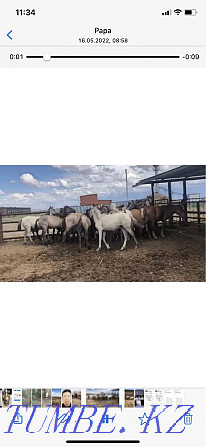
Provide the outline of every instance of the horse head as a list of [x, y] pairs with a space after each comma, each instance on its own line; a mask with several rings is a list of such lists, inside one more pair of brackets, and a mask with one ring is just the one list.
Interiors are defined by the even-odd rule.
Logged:
[[47, 215], [53, 215], [55, 211], [53, 207], [54, 206], [50, 206], [47, 211], [46, 214]]
[[185, 209], [183, 205], [181, 204], [177, 204], [179, 205], [174, 205], [174, 212], [184, 221], [188, 220], [187, 219], [187, 214]]

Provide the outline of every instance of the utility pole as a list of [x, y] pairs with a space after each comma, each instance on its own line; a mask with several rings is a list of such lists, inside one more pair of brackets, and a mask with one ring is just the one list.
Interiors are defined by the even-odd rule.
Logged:
[[126, 183], [126, 199], [128, 202], [128, 182], [127, 169], [125, 169]]
[[[155, 175], [157, 175], [160, 169], [160, 166], [158, 165], [153, 165], [153, 170], [154, 168]], [[159, 193], [159, 184], [157, 183], [155, 183], [155, 191], [153, 192], [158, 193]]]

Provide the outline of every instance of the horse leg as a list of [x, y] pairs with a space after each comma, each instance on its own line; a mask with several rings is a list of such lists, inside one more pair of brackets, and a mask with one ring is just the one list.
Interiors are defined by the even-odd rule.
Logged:
[[27, 236], [27, 231], [25, 228], [24, 235], [24, 244], [27, 244], [26, 238]]
[[90, 247], [89, 240], [89, 228], [86, 228], [85, 231], [85, 240], [86, 246], [89, 250]]
[[79, 240], [79, 247], [78, 251], [81, 252], [81, 228], [79, 229], [77, 229], [78, 236]]
[[154, 229], [155, 229], [155, 221], [154, 219], [151, 223], [151, 230], [153, 239], [157, 240], [155, 239], [157, 239]]
[[51, 243], [50, 242], [50, 238], [49, 227], [47, 227], [47, 244]]
[[46, 231], [46, 230], [42, 228], [42, 240], [43, 244], [47, 245], [45, 244], [47, 244]]
[[99, 245], [96, 251], [102, 250], [101, 249], [102, 235], [102, 229], [98, 229], [99, 237]]
[[63, 230], [62, 240], [62, 244], [64, 244], [66, 240], [67, 232], [67, 228], [64, 232]]
[[153, 227], [152, 230], [152, 235], [155, 240], [157, 239], [157, 237], [155, 233]]
[[106, 233], [107, 232], [103, 231], [103, 241], [107, 249], [110, 249], [110, 245], [106, 242]]
[[149, 239], [151, 238], [149, 226], [147, 221], [145, 224], [146, 233]]
[[135, 242], [135, 248], [137, 248], [138, 243], [134, 233], [132, 229], [130, 228], [128, 228], [127, 231], [133, 238]]
[[127, 241], [127, 231], [122, 227], [121, 229], [124, 236], [124, 242], [120, 250], [121, 250], [121, 251], [125, 249]]
[[164, 232], [166, 224], [166, 222], [167, 221], [163, 220], [161, 230], [161, 237], [165, 237]]
[[34, 244], [34, 242], [31, 237], [31, 232], [28, 232], [28, 236], [31, 243]]

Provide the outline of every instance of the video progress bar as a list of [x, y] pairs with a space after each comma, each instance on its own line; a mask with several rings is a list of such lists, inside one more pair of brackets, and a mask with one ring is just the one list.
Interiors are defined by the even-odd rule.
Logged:
[[127, 440], [129, 441], [123, 440], [104, 440], [106, 441], [100, 440], [78, 440], [67, 440], [66, 443], [97, 443], [97, 444], [114, 443], [126, 444], [131, 443], [135, 444], [136, 443], [140, 443], [140, 441], [138, 440]]
[[[52, 56], [51, 54], [50, 58], [53, 59], [59, 59], [63, 58], [64, 59], [159, 59], [175, 59], [180, 58], [180, 56], [174, 55], [147, 55], [123, 56], [118, 56], [104, 55], [100, 56], [96, 55], [86, 56], [73, 56], [63, 55]], [[25, 58], [32, 59], [42, 59], [45, 57], [43, 56], [31, 56], [29, 55]]]

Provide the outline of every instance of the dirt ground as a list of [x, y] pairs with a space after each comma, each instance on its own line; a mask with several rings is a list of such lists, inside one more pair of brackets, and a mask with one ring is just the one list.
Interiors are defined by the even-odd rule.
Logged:
[[41, 245], [41, 241], [36, 240], [34, 245], [24, 245], [22, 240], [5, 242], [0, 245], [0, 281], [15, 282], [58, 281], [89, 282], [93, 281], [97, 282], [104, 281], [110, 282], [167, 281], [205, 281], [205, 236], [202, 228], [200, 233], [196, 224], [184, 228], [181, 233], [176, 229], [167, 229], [165, 239], [160, 237], [156, 240], [143, 238], [139, 243], [138, 249], [134, 250], [134, 242], [130, 240], [125, 251], [120, 251], [121, 241], [112, 242], [109, 252], [104, 246], [101, 252], [96, 252], [97, 242], [93, 240], [91, 250], [83, 246], [82, 253], [78, 253], [78, 243], [68, 243], [64, 245], [58, 242], [45, 246]]

